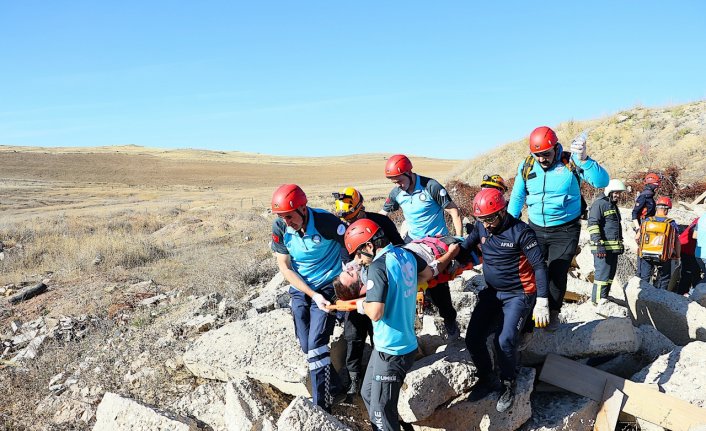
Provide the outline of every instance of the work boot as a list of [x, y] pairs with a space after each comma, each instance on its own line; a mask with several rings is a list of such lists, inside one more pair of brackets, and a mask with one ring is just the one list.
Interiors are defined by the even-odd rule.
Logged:
[[468, 401], [478, 401], [486, 397], [493, 392], [501, 389], [501, 385], [500, 381], [496, 375], [492, 373], [480, 376], [477, 382], [472, 388]]
[[497, 402], [496, 406], [496, 410], [502, 413], [509, 409], [513, 404], [515, 395], [516, 387], [516, 382], [513, 380], [503, 380], [502, 383], [504, 390]]
[[350, 383], [346, 395], [345, 401], [348, 403], [352, 403], [356, 395], [359, 394], [360, 388], [361, 383], [359, 379], [358, 373], [351, 372], [349, 373], [350, 379]]
[[445, 322], [444, 321], [444, 325], [447, 335], [447, 340], [450, 342], [457, 340], [459, 338], [460, 332], [458, 325], [456, 321], [455, 321], [450, 324], [450, 325]]
[[550, 321], [548, 325], [544, 329], [549, 332], [555, 332], [558, 328], [560, 323], [559, 316], [559, 311], [554, 310], [550, 310]]

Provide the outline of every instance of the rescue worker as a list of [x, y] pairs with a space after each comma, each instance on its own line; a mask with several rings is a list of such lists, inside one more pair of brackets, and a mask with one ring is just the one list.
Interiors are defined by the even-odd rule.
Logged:
[[271, 210], [279, 217], [273, 222], [271, 247], [274, 252], [279, 270], [290, 285], [291, 309], [294, 320], [295, 332], [303, 352], [306, 353], [312, 382], [313, 403], [330, 412], [335, 396], [342, 392], [338, 374], [331, 364], [328, 342], [335, 324], [335, 315], [329, 313], [326, 309], [334, 295], [332, 281], [342, 272], [342, 263], [347, 260], [343, 240], [345, 225], [334, 215], [324, 210], [307, 207], [307, 198], [303, 190], [295, 184], [285, 184], [276, 189], [272, 197]]
[[499, 190], [503, 193], [506, 193], [508, 189], [503, 178], [499, 175], [484, 175], [480, 187], [483, 188], [494, 188]]
[[[347, 343], [346, 364], [350, 380], [347, 392], [348, 401], [352, 401], [353, 397], [359, 393], [363, 375], [362, 362], [366, 338], [373, 339], [373, 328], [371, 320], [364, 314], [352, 312], [347, 312], [345, 317], [344, 330], [344, 337]], [[347, 187], [334, 194], [336, 215], [349, 224], [361, 219], [369, 219], [375, 222], [383, 231], [393, 245], [402, 245], [404, 242], [394, 223], [385, 215], [365, 211], [364, 199], [362, 194], [356, 189], [352, 187]], [[362, 275], [362, 283], [366, 281], [367, 277], [364, 271]]]
[[654, 216], [656, 211], [654, 196], [657, 188], [659, 188], [661, 184], [661, 180], [658, 174], [654, 173], [648, 173], [644, 179], [644, 188], [637, 197], [632, 212], [632, 217], [633, 231], [637, 232], [640, 228], [641, 223], [644, 218]]
[[[472, 360], [478, 371], [479, 379], [470, 396], [471, 401], [479, 400], [499, 389], [503, 389], [495, 407], [500, 413], [508, 410], [514, 402], [518, 369], [518, 348], [523, 327], [533, 311], [535, 324], [540, 327], [546, 326], [550, 319], [546, 265], [534, 231], [525, 223], [509, 214], [506, 209], [506, 201], [501, 191], [489, 188], [480, 191], [475, 197], [473, 203], [473, 213], [477, 221], [473, 231], [464, 241], [456, 259], [463, 263], [467, 262], [473, 250], [480, 244], [483, 256], [483, 274], [487, 287], [479, 292], [477, 304], [472, 313], [466, 335], [466, 344]], [[500, 323], [495, 332], [494, 343], [502, 386], [493, 370], [491, 359], [485, 340], [499, 317]]]
[[546, 329], [551, 331], [556, 329], [559, 322], [558, 318], [566, 290], [568, 271], [578, 245], [581, 226], [580, 221], [587, 208], [580, 189], [581, 182], [587, 182], [594, 187], [603, 188], [609, 183], [609, 176], [605, 169], [587, 155], [585, 135], [575, 139], [571, 145], [571, 152], [565, 152], [554, 131], [550, 127], [542, 126], [533, 130], [529, 138], [530, 156], [520, 163], [511, 194], [508, 211], [514, 218], [519, 218], [525, 202], [528, 208], [529, 225], [534, 230], [548, 268], [549, 280], [549, 306], [551, 313], [551, 323]]
[[[362, 389], [362, 397], [374, 430], [400, 430], [397, 404], [401, 387], [408, 371], [414, 363], [418, 347], [414, 327], [416, 308], [417, 283], [431, 279], [432, 271], [422, 259], [404, 248], [393, 246], [378, 225], [369, 219], [361, 219], [350, 225], [345, 234], [345, 244], [349, 253], [354, 253], [361, 264], [368, 267], [368, 278], [366, 284], [366, 298], [357, 302], [357, 312], [367, 315], [373, 322], [375, 346], [365, 373]], [[356, 277], [354, 272], [345, 274], [345, 277]]]
[[[386, 215], [394, 211], [401, 209], [408, 227], [405, 242], [430, 236], [445, 236], [449, 234], [444, 215], [444, 213], [450, 214], [457, 236], [463, 236], [463, 228], [459, 210], [448, 194], [447, 190], [436, 180], [416, 174], [412, 170], [412, 162], [404, 155], [398, 154], [390, 157], [387, 161], [385, 167], [385, 176], [396, 185], [390, 192], [380, 213]], [[448, 283], [441, 283], [432, 289], [428, 289], [425, 294], [439, 310], [439, 314], [443, 318], [446, 331], [450, 339], [458, 338], [459, 330], [456, 320], [457, 314], [452, 303]]]
[[592, 204], [589, 211], [588, 226], [588, 231], [590, 235], [590, 243], [591, 251], [594, 257], [594, 265], [595, 271], [593, 289], [591, 299], [594, 304], [601, 304], [606, 303], [617, 268], [618, 256], [624, 253], [624, 247], [621, 224], [621, 216], [617, 204], [623, 192], [627, 190], [625, 185], [620, 179], [611, 179], [608, 185]]
[[[679, 227], [675, 220], [671, 220], [672, 228], [674, 232], [674, 249], [673, 254], [670, 259], [659, 263], [651, 263], [638, 255], [637, 277], [648, 283], [651, 283], [652, 274], [655, 268], [657, 269], [657, 276], [655, 280], [654, 286], [659, 289], [667, 290], [671, 281], [673, 268], [679, 265], [679, 261], [681, 256], [680, 249], [680, 243], [678, 239], [679, 231]], [[661, 197], [656, 201], [654, 217], [659, 221], [667, 220], [669, 211], [672, 207], [672, 202], [670, 198], [666, 197]], [[640, 248], [642, 246], [640, 239], [640, 231], [637, 231], [635, 238]]]

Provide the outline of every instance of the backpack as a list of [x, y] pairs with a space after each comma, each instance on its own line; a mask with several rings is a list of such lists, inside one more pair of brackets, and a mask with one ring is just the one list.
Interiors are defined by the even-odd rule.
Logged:
[[638, 246], [638, 256], [652, 264], [661, 264], [671, 259], [676, 245], [677, 235], [672, 223], [672, 219], [661, 217], [649, 217], [644, 219], [641, 225]]
[[681, 245], [681, 253], [690, 255], [694, 255], [696, 246], [696, 240], [692, 234], [699, 219], [698, 217], [691, 222], [691, 223], [679, 236], [679, 241]]
[[[580, 174], [583, 170], [577, 166], [571, 158], [571, 153], [567, 152], [562, 152], [561, 157], [562, 162], [572, 173], [576, 179], [579, 186], [579, 190], [580, 192], [581, 183]], [[525, 190], [527, 193], [527, 181], [535, 161], [534, 155], [529, 155], [524, 162], [522, 170], [522, 177], [525, 182]], [[581, 200], [580, 218], [583, 220], [588, 220], [588, 205], [582, 194], [580, 194]]]

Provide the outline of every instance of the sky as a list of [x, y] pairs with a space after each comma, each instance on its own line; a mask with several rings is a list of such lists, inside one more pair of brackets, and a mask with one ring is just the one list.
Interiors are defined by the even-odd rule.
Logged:
[[636, 106], [656, 107], [706, 99], [706, 1], [479, 2], [463, 1], [161, 1], [73, 1], [0, 0], [0, 145], [55, 146], [136, 145], [163, 148], [190, 148], [303, 156], [324, 156], [377, 152], [460, 159], [471, 158], [498, 145], [526, 137], [534, 127], [602, 117]]

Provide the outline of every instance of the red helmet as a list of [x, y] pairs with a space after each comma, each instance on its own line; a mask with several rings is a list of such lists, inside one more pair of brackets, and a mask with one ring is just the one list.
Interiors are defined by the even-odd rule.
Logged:
[[505, 208], [507, 204], [502, 192], [500, 190], [493, 188], [485, 188], [480, 190], [475, 196], [473, 202], [473, 215], [477, 217], [484, 217], [495, 213]]
[[645, 176], [644, 183], [645, 184], [651, 184], [657, 186], [655, 187], [659, 187], [661, 183], [661, 180], [658, 174], [653, 173], [649, 173]]
[[353, 254], [360, 246], [376, 238], [379, 231], [381, 231], [379, 225], [369, 219], [360, 219], [351, 224], [347, 229], [344, 236], [344, 240], [345, 246], [349, 254]]
[[669, 209], [673, 208], [672, 207], [672, 202], [670, 198], [668, 197], [661, 197], [656, 201], [656, 205], [659, 206], [665, 206]]
[[385, 176], [389, 178], [401, 175], [407, 173], [411, 171], [413, 167], [411, 162], [407, 156], [401, 154], [397, 154], [392, 156], [387, 160], [385, 168]]
[[542, 126], [533, 130], [529, 138], [529, 147], [531, 153], [540, 153], [552, 149], [559, 142], [556, 133], [550, 128], [546, 126]]
[[271, 207], [273, 213], [277, 214], [291, 212], [307, 204], [307, 198], [303, 190], [298, 185], [292, 184], [284, 184], [277, 189], [272, 196]]

